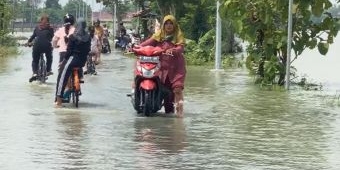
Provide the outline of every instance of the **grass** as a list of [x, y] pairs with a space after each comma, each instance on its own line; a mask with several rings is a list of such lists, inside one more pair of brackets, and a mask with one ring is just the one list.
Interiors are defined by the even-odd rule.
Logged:
[[17, 47], [11, 47], [1, 46], [0, 49], [0, 58], [4, 58], [15, 54], [19, 54], [18, 53]]

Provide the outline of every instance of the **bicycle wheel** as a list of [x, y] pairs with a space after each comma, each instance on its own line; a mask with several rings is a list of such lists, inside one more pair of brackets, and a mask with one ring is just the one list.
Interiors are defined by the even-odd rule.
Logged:
[[92, 61], [92, 56], [89, 55], [87, 62], [87, 73], [90, 74], [94, 74], [95, 72], [95, 65], [93, 59]]
[[79, 103], [80, 85], [79, 75], [78, 72], [79, 68], [75, 68], [73, 69], [72, 78], [73, 94], [72, 98], [74, 104], [75, 103], [76, 108], [77, 107], [79, 106], [78, 102]]
[[79, 92], [75, 91], [77, 92], [74, 92], [75, 96], [75, 105], [78, 109], [79, 103], [78, 105], [79, 101]]
[[45, 83], [46, 81], [47, 72], [46, 71], [46, 63], [44, 57], [43, 53], [42, 55], [41, 53], [39, 61], [38, 75], [38, 79], [41, 83]]
[[71, 91], [72, 102], [72, 104], [73, 102], [78, 109], [79, 103], [79, 92], [73, 88], [73, 89], [72, 93]]
[[87, 74], [92, 74], [93, 72], [91, 64], [92, 60], [92, 56], [90, 55], [88, 55], [86, 66]]
[[91, 60], [90, 65], [91, 70], [91, 74], [95, 74], [95, 65], [94, 61]]

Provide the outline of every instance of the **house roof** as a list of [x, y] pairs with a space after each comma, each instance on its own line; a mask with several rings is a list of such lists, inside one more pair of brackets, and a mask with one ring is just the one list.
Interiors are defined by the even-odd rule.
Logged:
[[107, 12], [92, 12], [92, 18], [95, 20], [100, 19], [98, 20], [106, 22], [104, 21], [111, 21], [112, 23], [113, 19], [113, 15]]

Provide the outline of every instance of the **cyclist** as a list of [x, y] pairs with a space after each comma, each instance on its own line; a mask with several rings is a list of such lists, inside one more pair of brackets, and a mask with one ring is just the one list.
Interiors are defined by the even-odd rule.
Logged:
[[59, 53], [60, 57], [59, 60], [59, 64], [65, 58], [66, 52], [67, 44], [69, 40], [70, 35], [74, 33], [75, 28], [74, 25], [75, 19], [73, 15], [67, 14], [66, 14], [63, 19], [64, 21], [63, 27], [59, 28], [54, 34], [54, 36], [52, 40], [52, 44], [54, 48], [58, 48]]
[[111, 53], [111, 49], [109, 41], [109, 35], [110, 33], [106, 24], [103, 24], [103, 32], [104, 30], [103, 37], [103, 45], [107, 46], [107, 49], [109, 53]]
[[91, 38], [89, 34], [86, 30], [86, 22], [83, 18], [79, 18], [81, 19], [78, 19], [75, 31], [72, 35], [70, 35], [66, 53], [64, 60], [61, 62], [60, 66], [61, 70], [58, 75], [56, 89], [56, 104], [55, 102], [56, 107], [61, 107], [66, 84], [68, 83], [68, 80], [73, 70], [73, 68], [77, 67], [81, 68], [85, 65], [91, 46]]
[[[98, 38], [96, 34], [95, 36], [95, 30], [93, 26], [89, 26], [89, 28], [88, 28], [91, 39], [91, 51], [89, 53], [90, 56], [92, 61], [95, 62], [100, 52], [100, 43]], [[93, 67], [94, 70], [90, 70], [94, 72], [90, 73], [89, 70], [84, 71], [84, 74], [91, 74], [96, 75], [97, 73]]]
[[50, 26], [49, 22], [49, 18], [47, 15], [43, 15], [40, 19], [40, 22], [38, 26], [34, 29], [33, 33], [29, 39], [27, 43], [30, 47], [31, 46], [33, 41], [34, 41], [33, 45], [32, 56], [32, 68], [33, 74], [31, 78], [30, 77], [29, 82], [31, 82], [37, 79], [38, 68], [40, 56], [41, 54], [45, 53], [46, 56], [47, 76], [52, 75], [53, 73], [51, 69], [52, 65], [52, 59], [53, 61], [52, 54], [52, 46], [51, 41], [53, 37], [54, 31], [54, 29]]

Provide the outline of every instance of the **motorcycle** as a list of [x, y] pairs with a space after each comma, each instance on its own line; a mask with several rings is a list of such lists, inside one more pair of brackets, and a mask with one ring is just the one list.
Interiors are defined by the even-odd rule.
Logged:
[[135, 45], [139, 45], [141, 40], [138, 34], [136, 34], [132, 33], [128, 35], [130, 35], [130, 40], [131, 40], [126, 46], [125, 53], [129, 53], [133, 52], [132, 49]]
[[115, 41], [115, 47], [116, 49], [119, 48], [122, 50], [120, 51], [125, 51], [127, 47], [128, 44], [131, 40], [129, 35], [122, 35], [124, 36], [117, 37]]
[[171, 92], [165, 88], [161, 83], [160, 76], [161, 72], [160, 71], [161, 64], [160, 63], [160, 58], [163, 54], [164, 50], [161, 47], [145, 46], [138, 48], [132, 48], [132, 52], [133, 51], [137, 57], [134, 73], [135, 76], [134, 81], [134, 85], [133, 93], [126, 95], [131, 98], [131, 102], [134, 108], [138, 114], [142, 114], [145, 116], [151, 116], [151, 114], [155, 113], [161, 109], [163, 105], [163, 99]]
[[108, 38], [106, 37], [103, 38], [103, 43], [101, 53], [111, 53], [111, 50]]

